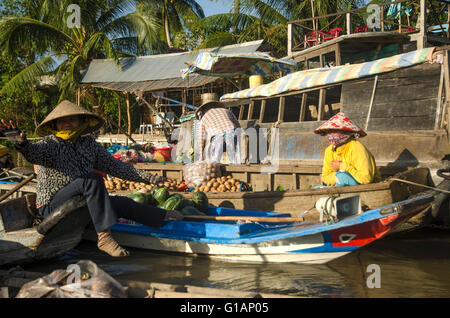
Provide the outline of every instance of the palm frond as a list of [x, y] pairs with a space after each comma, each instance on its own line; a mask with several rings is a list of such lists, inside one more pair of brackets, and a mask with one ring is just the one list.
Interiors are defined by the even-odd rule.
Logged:
[[35, 84], [39, 81], [40, 77], [49, 73], [54, 70], [57, 64], [55, 60], [51, 56], [47, 56], [36, 62], [27, 67], [20, 72], [8, 81], [3, 87], [0, 93], [5, 93], [9, 94], [17, 91], [24, 88], [28, 88]]
[[4, 53], [12, 55], [19, 48], [25, 43], [27, 43], [35, 49], [37, 53], [54, 52], [62, 51], [64, 49], [65, 43], [69, 42], [76, 47], [77, 43], [67, 34], [51, 25], [34, 19], [23, 17], [16, 18], [16, 17], [0, 19], [0, 50]]
[[219, 47], [227, 45], [236, 44], [237, 40], [235, 36], [232, 33], [228, 32], [217, 32], [215, 33], [209, 34], [207, 38], [205, 38], [202, 42], [197, 48], [197, 49], [208, 48]]
[[159, 35], [159, 25], [157, 21], [151, 17], [146, 16], [136, 13], [130, 13], [115, 20], [104, 28], [103, 31], [111, 35], [112, 38], [120, 38], [124, 37], [135, 36], [137, 40], [137, 51], [128, 53], [136, 53], [139, 51], [159, 51], [165, 47], [161, 41]]
[[105, 53], [105, 57], [108, 59], [111, 59], [115, 61], [119, 67], [120, 71], [121, 69], [121, 67], [118, 53], [115, 49], [113, 45], [108, 37], [104, 36], [103, 39], [103, 43], [102, 45]]
[[86, 42], [83, 49], [83, 56], [86, 60], [90, 58], [96, 58], [95, 54], [102, 49], [103, 39], [105, 35], [101, 32], [96, 32], [98, 33], [93, 34]]
[[67, 60], [59, 66], [57, 71], [58, 87], [60, 92], [60, 96], [59, 101], [64, 99], [74, 91], [81, 79], [80, 70], [85, 67], [86, 60], [80, 54], [71, 60]]
[[134, 7], [136, 1], [132, 0], [112, 0], [108, 5], [97, 19], [96, 24], [98, 30], [100, 30], [121, 16], [128, 14]]
[[243, 12], [257, 16], [263, 21], [267, 23], [272, 25], [281, 24], [285, 24], [288, 20], [283, 9], [281, 9], [285, 7], [280, 7], [280, 4], [277, 2], [272, 3], [272, 5], [265, 2], [261, 0], [241, 0], [241, 7]]
[[[197, 2], [198, 1], [190, 0], [178, 0], [180, 1], [175, 1], [174, 4], [175, 7], [179, 7], [184, 10], [188, 9], [192, 11], [196, 16], [200, 18], [204, 18], [205, 16], [204, 12], [202, 8]], [[180, 12], [184, 12], [179, 10], [178, 10]]]
[[229, 31], [233, 25], [236, 19], [235, 14], [231, 13], [226, 13], [222, 14], [217, 14], [206, 17], [198, 21], [197, 25], [201, 28], [208, 32], [214, 33], [220, 30], [226, 32], [224, 31]]
[[138, 40], [136, 36], [127, 36], [125, 37], [115, 38], [111, 40], [112, 43], [115, 49], [119, 52], [120, 56], [136, 56], [131, 52], [139, 52], [139, 49]]

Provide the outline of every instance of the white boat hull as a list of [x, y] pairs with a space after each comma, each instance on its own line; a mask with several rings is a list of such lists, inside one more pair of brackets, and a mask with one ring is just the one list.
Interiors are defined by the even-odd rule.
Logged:
[[[113, 235], [117, 242], [121, 245], [129, 247], [163, 252], [172, 253], [177, 253], [191, 255], [200, 255], [222, 260], [265, 263], [267, 262], [274, 263], [298, 263], [323, 264], [352, 252], [351, 251], [335, 252], [307, 253], [302, 253], [301, 250], [322, 247], [324, 244], [322, 235], [320, 234], [285, 240], [270, 241], [254, 244], [224, 244], [199, 242], [139, 235], [129, 233], [125, 233], [116, 231]], [[85, 234], [84, 238], [89, 240], [96, 241], [95, 233], [90, 232]]]

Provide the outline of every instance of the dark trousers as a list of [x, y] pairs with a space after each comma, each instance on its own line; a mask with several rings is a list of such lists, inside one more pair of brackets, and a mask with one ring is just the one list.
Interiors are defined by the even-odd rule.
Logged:
[[120, 196], [109, 196], [102, 177], [99, 173], [92, 172], [85, 177], [76, 179], [56, 193], [49, 204], [39, 208], [39, 212], [44, 218], [49, 216], [63, 203], [77, 195], [81, 195], [85, 197], [87, 202], [87, 206], [96, 232], [103, 232], [116, 223], [118, 218], [125, 218], [146, 225], [157, 227], [164, 225], [164, 219], [166, 214], [166, 210], [144, 204], [138, 203], [128, 197]]

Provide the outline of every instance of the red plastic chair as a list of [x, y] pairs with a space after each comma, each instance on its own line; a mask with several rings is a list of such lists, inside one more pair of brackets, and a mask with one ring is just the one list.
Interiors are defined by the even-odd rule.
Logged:
[[311, 45], [311, 43], [320, 43], [321, 41], [321, 32], [319, 31], [312, 31], [304, 36], [304, 47], [310, 47]]
[[342, 29], [340, 28], [335, 28], [328, 31], [323, 38], [324, 41], [326, 41], [339, 37], [339, 36], [342, 31]]
[[367, 32], [368, 27], [367, 25], [365, 26], [357, 27], [354, 32], [355, 33], [363, 32]]

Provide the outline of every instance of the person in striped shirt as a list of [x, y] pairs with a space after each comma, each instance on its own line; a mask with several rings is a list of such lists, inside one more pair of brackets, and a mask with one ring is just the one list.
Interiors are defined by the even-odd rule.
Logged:
[[195, 112], [196, 118], [200, 121], [195, 140], [195, 144], [194, 151], [199, 154], [198, 159], [210, 162], [221, 162], [222, 156], [224, 149], [227, 153], [227, 156], [231, 164], [240, 164], [240, 125], [237, 119], [231, 111], [225, 108], [223, 104], [219, 101], [215, 93], [206, 93], [202, 95], [202, 103]]

